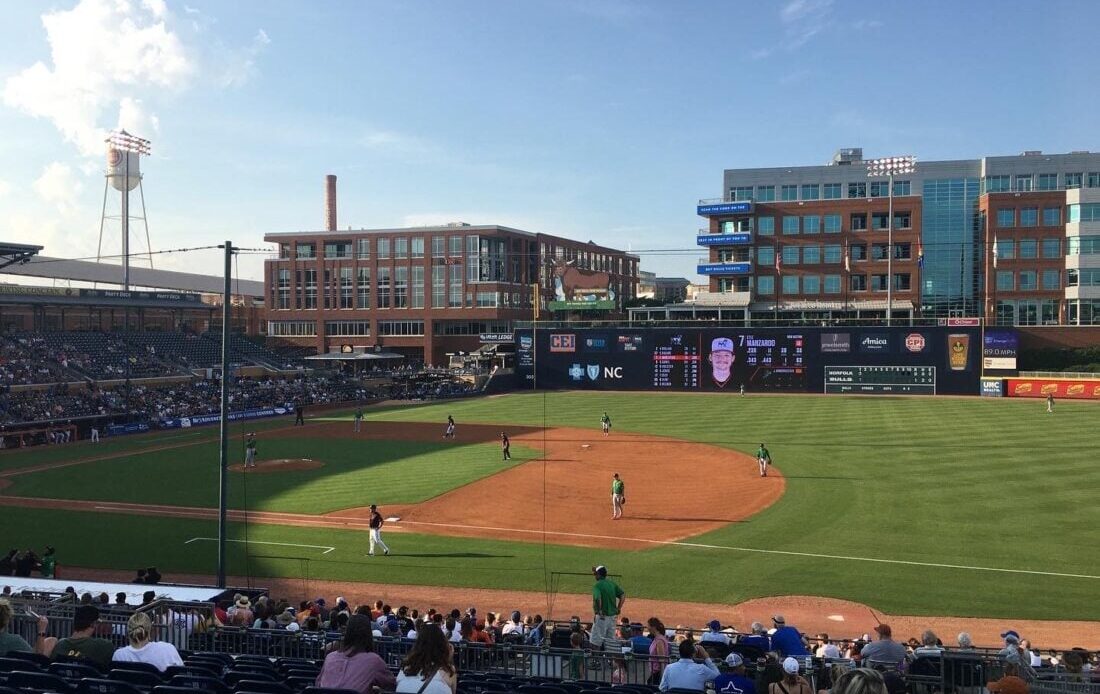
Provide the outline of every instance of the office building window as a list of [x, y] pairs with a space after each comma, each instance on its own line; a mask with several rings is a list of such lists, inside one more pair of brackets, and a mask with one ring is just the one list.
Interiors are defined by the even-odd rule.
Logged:
[[887, 224], [889, 217], [888, 213], [872, 213], [872, 229], [877, 230], [883, 230], [887, 229]]
[[290, 243], [279, 243], [279, 258], [284, 260], [290, 258]]
[[1000, 208], [996, 210], [997, 226], [999, 228], [1013, 228], [1015, 225], [1015, 208]]
[[821, 217], [818, 215], [807, 215], [802, 217], [802, 229], [804, 234], [820, 234], [820, 227]]
[[1030, 192], [1032, 189], [1033, 178], [1031, 174], [1024, 174], [1020, 175], [1015, 175], [1014, 190], [1018, 192]]
[[770, 202], [775, 201], [775, 185], [767, 185], [765, 186], [756, 186], [756, 201], [761, 202]]
[[799, 276], [795, 275], [784, 275], [782, 278], [782, 293], [785, 295], [793, 295], [799, 293]]
[[852, 262], [863, 261], [867, 260], [866, 249], [866, 245], [862, 244], [851, 244], [849, 248], [850, 259]]
[[1042, 212], [1043, 222], [1043, 226], [1049, 227], [1061, 225], [1061, 207], [1044, 207]]
[[445, 308], [446, 292], [445, 278], [446, 266], [437, 265], [432, 267], [432, 308]]
[[1072, 204], [1068, 206], [1068, 222], [1072, 223], [1083, 222], [1093, 222], [1100, 221], [1100, 203], [1085, 203], [1083, 204]]
[[462, 253], [462, 236], [451, 236], [448, 240], [448, 256], [453, 257], [461, 257]]
[[823, 187], [823, 199], [841, 199], [841, 183], [826, 183]]
[[276, 337], [309, 337], [316, 336], [316, 321], [268, 321], [268, 335]]
[[782, 224], [783, 224], [782, 233], [785, 235], [795, 235], [799, 233], [799, 217], [795, 216], [784, 216]]
[[815, 295], [820, 293], [820, 276], [814, 275], [807, 275], [802, 277], [802, 293]]
[[796, 201], [798, 198], [798, 185], [786, 184], [781, 186], [781, 195], [780, 199], [783, 201]]
[[394, 259], [406, 259], [408, 256], [408, 239], [404, 237], [399, 237], [394, 240]]
[[370, 251], [371, 245], [369, 237], [356, 240], [357, 250], [357, 257], [360, 259], [370, 259]]
[[848, 183], [847, 198], [863, 198], [867, 197], [866, 192], [866, 181], [861, 181], [859, 182], [854, 182]]
[[1010, 190], [1010, 177], [1007, 175], [1001, 175], [997, 176], [987, 176], [985, 179], [985, 191], [990, 193], [999, 192], [1006, 192]]
[[826, 234], [835, 233], [840, 233], [842, 226], [841, 215], [837, 214], [828, 214], [824, 216], [824, 231]]
[[801, 188], [801, 200], [816, 200], [820, 199], [820, 186], [817, 184], [804, 184]]
[[498, 306], [498, 292], [486, 292], [480, 291], [476, 293], [476, 307], [481, 308], [494, 308]]
[[411, 308], [424, 308], [425, 304], [425, 290], [424, 279], [425, 281], [424, 268], [421, 264], [412, 266], [412, 289]]
[[1038, 207], [1025, 207], [1020, 209], [1020, 227], [1033, 227], [1038, 225]]
[[377, 257], [380, 259], [389, 259], [391, 256], [392, 240], [388, 238], [378, 238], [376, 243], [377, 253]]
[[447, 308], [462, 308], [462, 294], [463, 290], [462, 277], [462, 267], [457, 265], [449, 266], [449, 275], [448, 280], [449, 286], [448, 301]]
[[884, 274], [872, 274], [870, 278], [870, 287], [871, 291], [881, 291], [885, 292], [887, 288], [888, 275]]
[[1065, 189], [1073, 189], [1080, 188], [1082, 184], [1082, 173], [1065, 173]]
[[1043, 258], [1051, 259], [1061, 257], [1061, 239], [1059, 238], [1049, 237], [1042, 240], [1042, 254]]
[[757, 233], [761, 235], [774, 235], [775, 231], [775, 218], [770, 216], [766, 217], [757, 217], [756, 221], [757, 225]]
[[362, 309], [368, 309], [372, 306], [370, 296], [371, 292], [370, 271], [370, 267], [359, 267], [357, 270], [357, 308]]
[[888, 181], [872, 181], [870, 184], [870, 197], [887, 197], [889, 193]]
[[893, 249], [893, 256], [895, 260], [907, 260], [911, 259], [911, 255], [912, 245], [909, 243], [895, 243]]
[[775, 276], [763, 275], [756, 277], [757, 293], [763, 295], [770, 295], [774, 294]]
[[423, 336], [424, 332], [422, 320], [408, 320], [404, 321], [378, 321], [378, 331], [379, 335], [390, 336]]
[[1041, 191], [1049, 191], [1058, 189], [1058, 173], [1050, 173], [1046, 174], [1038, 174], [1038, 184], [1037, 189]]
[[1035, 239], [1019, 239], [1019, 259], [1033, 259], [1038, 257], [1038, 241]]
[[871, 246], [871, 261], [878, 261], [886, 259], [888, 251], [888, 246], [884, 243], [876, 243]]
[[370, 321], [326, 321], [325, 326], [325, 332], [327, 336], [334, 337], [370, 337]]
[[278, 270], [277, 283], [277, 309], [290, 309], [290, 269], [281, 268]]
[[894, 287], [894, 291], [907, 291], [911, 289], [911, 277], [909, 273], [899, 273], [893, 275]]
[[297, 259], [310, 259], [316, 257], [315, 250], [315, 245], [312, 243], [296, 243], [295, 248], [295, 254]]
[[894, 190], [893, 192], [895, 196], [906, 196], [911, 195], [911, 181], [903, 180], [903, 181], [894, 181]]
[[802, 260], [803, 264], [819, 264], [821, 261], [821, 247], [816, 245], [809, 245], [802, 248]]
[[445, 240], [443, 236], [433, 236], [431, 245], [433, 258], [440, 258], [444, 257], [445, 244]]
[[902, 211], [904, 212], [896, 212], [894, 216], [893, 227], [895, 229], [907, 230], [911, 228], [911, 213]]
[[867, 218], [865, 214], [861, 213], [854, 213], [850, 215], [850, 231], [862, 231], [867, 229]]
[[739, 186], [730, 189], [730, 200], [735, 201], [747, 201], [752, 200], [753, 194], [753, 186]]
[[379, 266], [378, 271], [377, 288], [378, 308], [383, 309], [391, 308], [392, 303], [391, 290], [391, 275], [392, 269], [388, 267], [383, 267]]
[[1015, 259], [1015, 242], [1011, 239], [999, 239], [995, 241], [997, 257], [1000, 259]]
[[799, 246], [792, 245], [788, 245], [781, 248], [782, 260], [782, 265], [795, 265], [799, 264], [800, 249]]
[[307, 269], [304, 271], [305, 281], [305, 300], [304, 309], [316, 309], [318, 297], [317, 272], [315, 269]]
[[425, 254], [425, 245], [423, 237], [415, 237], [411, 239], [411, 258], [423, 258]]
[[1085, 255], [1100, 254], [1100, 236], [1087, 236], [1085, 237], [1071, 237], [1067, 238], [1067, 255]]
[[353, 267], [340, 267], [340, 286], [339, 309], [350, 309], [354, 308]]
[[351, 257], [351, 242], [330, 241], [326, 241], [324, 245], [324, 253], [326, 259], [346, 259]]
[[1061, 271], [1054, 269], [1052, 270], [1043, 270], [1042, 279], [1042, 288], [1045, 290], [1057, 290], [1060, 289]]
[[1015, 287], [1014, 280], [1014, 273], [1010, 271], [997, 271], [996, 278], [996, 287], [998, 291], [1013, 291]]
[[837, 244], [824, 245], [824, 264], [840, 264], [842, 261], [842, 247]]
[[775, 258], [775, 249], [771, 246], [757, 246], [757, 264], [761, 267], [770, 267], [774, 266]]
[[826, 275], [824, 278], [824, 294], [839, 294], [841, 291], [841, 275]]
[[1100, 172], [1089, 172], [1087, 175], [1087, 187], [1092, 188], [1096, 188], [1100, 187]]
[[394, 281], [394, 308], [408, 308], [408, 288], [409, 266], [399, 266], [395, 268]]
[[1035, 271], [1028, 270], [1019, 272], [1019, 289], [1022, 291], [1034, 291], [1037, 287], [1037, 280]]
[[849, 275], [849, 290], [855, 292], [866, 291], [867, 287], [866, 275]]

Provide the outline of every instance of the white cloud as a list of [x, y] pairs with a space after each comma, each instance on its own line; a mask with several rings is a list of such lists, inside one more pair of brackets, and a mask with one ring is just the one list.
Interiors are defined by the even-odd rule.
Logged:
[[426, 140], [418, 136], [390, 130], [370, 130], [361, 137], [359, 141], [362, 146], [373, 151], [402, 155], [422, 155], [436, 151], [436, 147]]
[[117, 128], [126, 130], [131, 133], [139, 133], [146, 137], [151, 137], [159, 133], [159, 120], [156, 115], [147, 112], [142, 100], [124, 96], [120, 101]]
[[226, 88], [235, 88], [245, 85], [258, 74], [257, 59], [271, 42], [270, 36], [261, 28], [256, 33], [248, 46], [240, 49], [222, 49], [224, 54], [217, 62], [224, 66], [220, 75], [217, 79], [219, 86]]
[[4, 180], [0, 178], [0, 197], [4, 197], [10, 194], [12, 188], [11, 184]]
[[793, 23], [804, 19], [822, 16], [830, 11], [834, 0], [792, 0], [786, 3], [780, 11], [780, 20], [785, 23]]
[[53, 206], [63, 215], [67, 215], [75, 211], [79, 198], [84, 186], [74, 173], [73, 169], [68, 165], [58, 162], [53, 162], [45, 167], [42, 174], [33, 184], [34, 189], [43, 202]]
[[852, 28], [857, 31], [860, 31], [879, 28], [883, 26], [883, 21], [872, 19], [860, 19], [852, 24]]
[[162, 0], [144, 0], [139, 7], [124, 1], [98, 0], [81, 0], [73, 9], [45, 13], [42, 19], [50, 49], [50, 64], [39, 61], [8, 79], [3, 88], [3, 103], [27, 114], [50, 120], [68, 142], [72, 142], [83, 156], [95, 156], [102, 152], [106, 118], [113, 120], [121, 101], [140, 89], [155, 88], [172, 90], [184, 88], [195, 74], [195, 61], [178, 34], [168, 28], [169, 13]]

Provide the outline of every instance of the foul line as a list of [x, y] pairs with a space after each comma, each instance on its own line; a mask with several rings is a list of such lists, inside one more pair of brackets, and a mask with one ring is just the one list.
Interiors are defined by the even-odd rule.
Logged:
[[[336, 547], [322, 546], [303, 544], [287, 543], [249, 540], [227, 539], [227, 542], [250, 544], [275, 545], [321, 549], [326, 550], [321, 554], [327, 554], [333, 551]], [[184, 542], [185, 545], [197, 541], [218, 541], [218, 538], [196, 537]]]
[[[1100, 579], [1100, 575], [1079, 574], [978, 566], [957, 565], [953, 564], [827, 554], [716, 545], [692, 542], [631, 538], [613, 536], [552, 531], [545, 534], [559, 536], [594, 539], [628, 541], [668, 546], [676, 546], [753, 553], [866, 562], [952, 569], [1073, 578]], [[401, 521], [401, 523], [441, 527], [446, 528], [512, 532], [535, 534], [543, 534], [540, 530], [519, 529], [482, 526], [437, 523], [421, 521]]]

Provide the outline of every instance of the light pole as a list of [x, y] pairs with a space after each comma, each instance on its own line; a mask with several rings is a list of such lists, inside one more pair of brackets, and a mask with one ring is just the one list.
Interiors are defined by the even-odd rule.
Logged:
[[892, 270], [892, 258], [893, 254], [892, 239], [893, 213], [893, 179], [896, 174], [910, 174], [915, 170], [916, 158], [911, 155], [904, 155], [874, 159], [867, 162], [867, 177], [879, 177], [886, 176], [888, 180], [888, 237], [887, 260], [888, 260], [886, 326], [890, 326], [892, 322], [892, 287], [893, 283]]

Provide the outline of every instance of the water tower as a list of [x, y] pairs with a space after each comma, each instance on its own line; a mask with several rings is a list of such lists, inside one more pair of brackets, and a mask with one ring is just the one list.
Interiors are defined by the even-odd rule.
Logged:
[[[124, 292], [130, 289], [130, 220], [140, 220], [145, 228], [146, 250], [149, 267], [153, 266], [140, 169], [140, 159], [142, 155], [148, 156], [151, 152], [149, 141], [130, 134], [123, 130], [112, 131], [107, 139], [105, 183], [97, 257], [97, 262], [102, 260], [104, 227], [107, 220], [117, 219], [121, 222], [122, 262], [122, 285]], [[111, 189], [120, 192], [121, 210], [118, 216], [108, 216], [106, 212], [108, 194]], [[140, 216], [130, 214], [130, 192], [136, 188], [139, 192], [141, 207]]]

